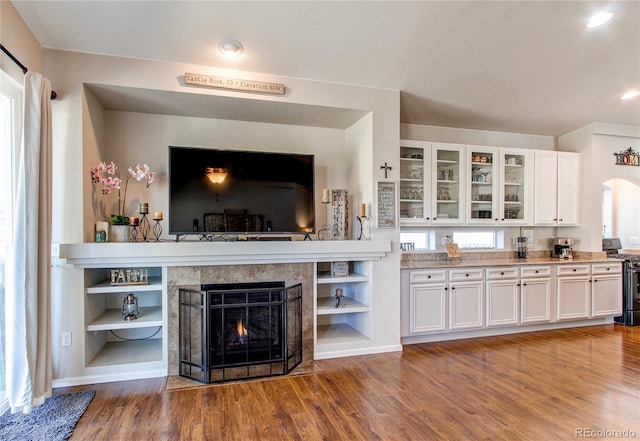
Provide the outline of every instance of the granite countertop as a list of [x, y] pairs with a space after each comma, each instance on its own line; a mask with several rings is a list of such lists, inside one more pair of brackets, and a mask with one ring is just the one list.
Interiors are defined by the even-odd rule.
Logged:
[[621, 262], [620, 260], [607, 258], [605, 252], [574, 252], [574, 259], [563, 260], [551, 257], [549, 250], [543, 251], [529, 251], [529, 257], [525, 259], [517, 257], [517, 252], [478, 252], [462, 253], [462, 258], [448, 258], [446, 253], [426, 253], [406, 252], [402, 254], [401, 269], [431, 269], [465, 267], [486, 267], [507, 266], [575, 264], [613, 262]]

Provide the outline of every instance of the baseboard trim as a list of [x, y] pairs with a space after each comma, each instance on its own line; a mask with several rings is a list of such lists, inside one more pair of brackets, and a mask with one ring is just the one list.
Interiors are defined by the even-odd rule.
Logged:
[[600, 325], [613, 323], [613, 317], [607, 317], [603, 318], [577, 321], [567, 321], [526, 325], [514, 327], [503, 327], [487, 328], [472, 330], [452, 332], [453, 331], [420, 335], [408, 336], [404, 336], [401, 340], [403, 345], [463, 339], [469, 338], [486, 337], [522, 333], [539, 331], [580, 327]]
[[52, 380], [52, 387], [57, 388], [93, 384], [123, 381], [135, 380], [151, 378], [163, 377], [167, 376], [166, 369], [159, 369], [157, 370], [153, 370], [141, 372], [126, 372], [114, 374], [90, 375], [78, 377], [73, 377], [61, 378]]

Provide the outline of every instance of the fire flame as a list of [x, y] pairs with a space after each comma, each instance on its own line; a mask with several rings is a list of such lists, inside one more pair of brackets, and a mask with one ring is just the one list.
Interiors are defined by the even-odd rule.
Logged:
[[243, 338], [248, 336], [248, 333], [247, 328], [244, 327], [243, 323], [242, 318], [238, 318], [240, 319], [237, 319], [236, 330], [238, 337]]

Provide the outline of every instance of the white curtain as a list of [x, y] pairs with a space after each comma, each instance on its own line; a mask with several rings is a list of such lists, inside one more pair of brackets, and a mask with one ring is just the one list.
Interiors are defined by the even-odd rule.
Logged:
[[11, 247], [12, 253], [7, 266], [6, 318], [6, 382], [7, 394], [12, 413], [19, 412], [30, 413], [32, 407], [43, 403], [52, 391], [50, 300], [51, 184], [51, 83], [40, 74], [28, 71], [25, 76], [24, 93], [24, 117], [22, 141], [18, 156], [17, 179], [15, 183], [16, 193], [14, 201], [14, 233]]

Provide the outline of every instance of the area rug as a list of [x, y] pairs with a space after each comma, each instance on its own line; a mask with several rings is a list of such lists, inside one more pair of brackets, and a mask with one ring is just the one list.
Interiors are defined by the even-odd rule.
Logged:
[[77, 422], [84, 413], [95, 394], [95, 391], [85, 391], [69, 394], [55, 394], [45, 400], [43, 405], [35, 407], [30, 414], [18, 413], [14, 414], [6, 413], [0, 417], [0, 440], [7, 441], [64, 441], [70, 437]]

